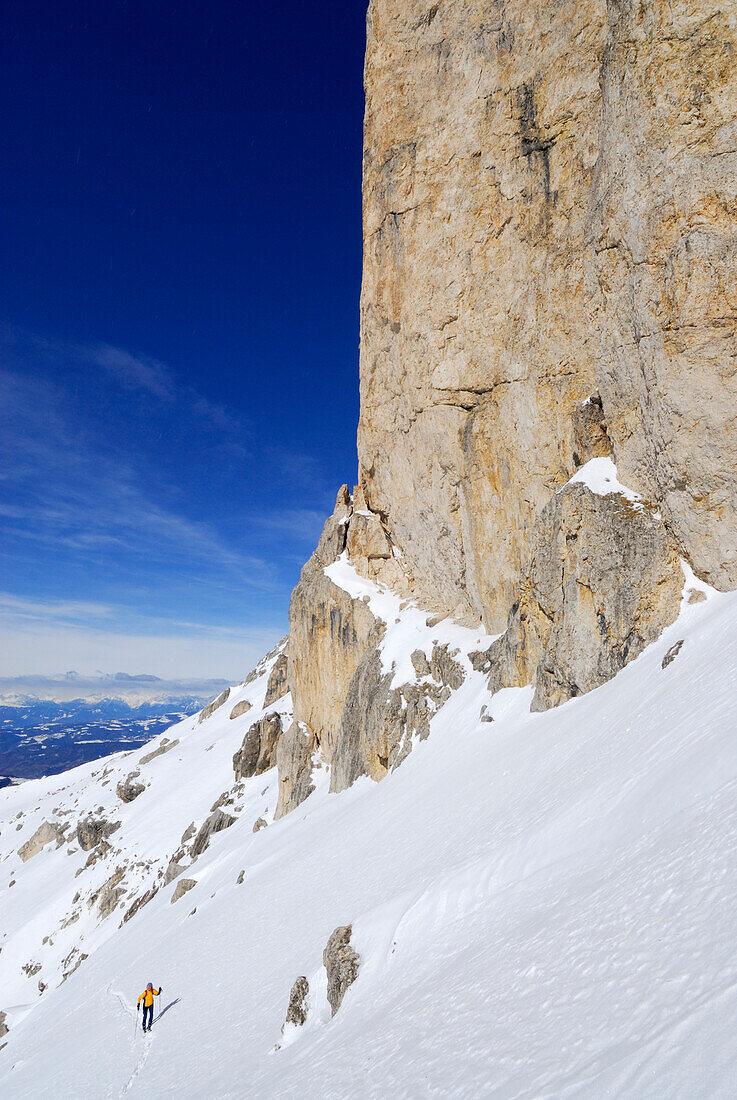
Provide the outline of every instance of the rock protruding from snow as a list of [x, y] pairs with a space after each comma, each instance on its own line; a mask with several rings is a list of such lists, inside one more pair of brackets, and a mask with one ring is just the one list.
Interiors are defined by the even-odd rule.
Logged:
[[62, 964], [63, 974], [62, 981], [66, 981], [79, 967], [88, 957], [87, 953], [81, 952], [76, 947], [63, 959]]
[[233, 755], [233, 764], [236, 781], [261, 774], [274, 766], [276, 762], [276, 746], [282, 731], [281, 716], [277, 713], [269, 713], [251, 726], [245, 735], [241, 748]]
[[303, 1026], [307, 1018], [307, 1009], [306, 1002], [309, 992], [309, 983], [306, 976], [299, 976], [295, 981], [291, 989], [285, 1023], [285, 1026], [291, 1024], [298, 1026]]
[[362, 774], [378, 780], [404, 761], [411, 751], [414, 739], [425, 740], [429, 734], [431, 718], [463, 683], [465, 675], [461, 666], [451, 655], [448, 644], [435, 644], [429, 659], [418, 649], [411, 654], [412, 667], [421, 680], [393, 686], [393, 673], [384, 671], [379, 647], [383, 636], [383, 628], [375, 633], [376, 645], [367, 652], [349, 684], [331, 771], [331, 790], [337, 792], [347, 788]]
[[59, 841], [61, 838], [61, 832], [58, 825], [44, 821], [29, 840], [18, 849], [18, 854], [20, 858], [24, 863], [40, 852], [46, 845], [53, 841]]
[[288, 658], [287, 651], [282, 651], [275, 661], [268, 679], [264, 703], [265, 708], [270, 706], [287, 694], [289, 689], [288, 680]]
[[252, 709], [252, 704], [247, 700], [240, 700], [232, 709], [230, 715], [230, 719], [233, 720], [242, 716]]
[[197, 884], [195, 879], [185, 878], [180, 878], [171, 897], [171, 904], [176, 902]]
[[157, 758], [169, 752], [179, 744], [179, 739], [171, 740], [165, 736], [157, 748], [140, 758], [139, 765], [145, 765]]
[[88, 904], [91, 908], [97, 902], [102, 920], [114, 911], [119, 901], [125, 893], [125, 889], [121, 884], [125, 874], [125, 868], [119, 866], [99, 890], [93, 893], [89, 899]]
[[279, 776], [279, 790], [275, 819], [281, 818], [302, 803], [315, 790], [312, 779], [313, 755], [317, 746], [315, 737], [305, 724], [294, 721], [277, 742], [276, 757]]
[[347, 990], [355, 981], [358, 975], [360, 957], [350, 944], [353, 926], [342, 926], [335, 929], [329, 939], [323, 954], [323, 960], [328, 979], [327, 995], [334, 1017], [341, 1005]]
[[675, 660], [681, 649], [684, 643], [684, 639], [680, 639], [670, 647], [664, 656], [660, 666], [664, 669]]
[[77, 827], [76, 834], [81, 848], [85, 851], [90, 851], [98, 846], [120, 827], [120, 822], [110, 822], [103, 818], [90, 817], [79, 820]]
[[145, 784], [137, 781], [140, 776], [140, 770], [136, 770], [128, 774], [125, 779], [117, 784], [116, 792], [119, 798], [125, 803], [129, 803], [135, 800], [145, 789]]
[[136, 898], [124, 914], [122, 923], [126, 923], [129, 920], [142, 908], [151, 901], [158, 891], [158, 886], [153, 886], [143, 894]]
[[199, 830], [191, 848], [191, 856], [193, 860], [197, 858], [208, 848], [211, 836], [232, 826], [236, 819], [219, 808], [209, 815]]
[[230, 687], [226, 687], [223, 692], [200, 712], [198, 721], [201, 723], [214, 714], [216, 710], [226, 703], [230, 695]]
[[507, 631], [491, 648], [492, 667], [489, 683], [491, 690], [534, 683], [533, 711], [545, 710], [600, 686], [641, 653], [678, 615], [684, 579], [679, 556], [657, 513], [641, 502], [630, 500], [617, 490], [600, 495], [578, 477], [551, 500], [539, 517], [531, 558], [522, 573], [518, 599], [510, 613]]
[[346, 533], [352, 510], [347, 486], [343, 486], [338, 495], [335, 511], [326, 523], [317, 548], [302, 570], [299, 582], [292, 595], [289, 614], [290, 628], [288, 678], [294, 704], [295, 719], [309, 727], [327, 762], [331, 760], [349, 682], [368, 646], [375, 619], [369, 608], [333, 583], [324, 573], [325, 567], [335, 562], [345, 549]]

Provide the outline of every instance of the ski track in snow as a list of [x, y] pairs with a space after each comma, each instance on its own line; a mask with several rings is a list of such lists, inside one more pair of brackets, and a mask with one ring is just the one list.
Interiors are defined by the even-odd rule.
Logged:
[[[136, 1026], [133, 1039], [131, 1043], [133, 1051], [139, 1038], [143, 1040], [144, 1048], [127, 1082], [119, 1092], [119, 1100], [131, 1090], [145, 1065], [151, 1050], [152, 1035], [140, 1033], [140, 1028], [138, 1020], [139, 1013], [134, 1009], [123, 993], [112, 988], [112, 984], [107, 987], [107, 992], [116, 999], [126, 1015], [136, 1020]], [[112, 1098], [112, 1091], [107, 1095]]]

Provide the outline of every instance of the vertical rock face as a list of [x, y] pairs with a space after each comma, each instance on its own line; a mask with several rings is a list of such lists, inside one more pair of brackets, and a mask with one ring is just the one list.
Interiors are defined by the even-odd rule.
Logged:
[[[737, 585], [737, 374], [735, 363], [737, 228], [736, 30], [720, 3], [549, 0], [371, 0], [368, 22], [364, 164], [364, 270], [362, 296], [360, 466], [367, 501], [400, 551], [416, 590], [430, 605], [484, 617], [488, 629], [502, 629], [534, 539], [535, 518], [581, 463], [613, 446], [622, 478], [659, 505], [684, 554], [707, 579], [723, 586]], [[594, 433], [589, 398], [598, 388], [601, 413]]]
[[621, 478], [659, 503], [665, 518], [697, 572], [715, 586], [730, 588], [737, 586], [737, 22], [734, 3], [651, 0], [647, 4], [609, 3], [601, 86], [602, 99], [598, 170], [591, 201], [592, 222], [587, 274], [597, 339], [597, 374]]
[[269, 677], [264, 702], [264, 707], [267, 707], [282, 698], [289, 691], [288, 682], [288, 658], [286, 652], [280, 653], [275, 662]]
[[607, 35], [606, 4], [542, 0], [433, 3], [417, 0], [373, 0], [370, 6], [365, 76], [367, 97], [364, 160], [364, 260], [359, 455], [370, 506], [381, 513], [427, 600], [485, 615], [490, 628], [502, 628], [527, 548], [533, 516], [576, 469], [573, 412], [596, 388], [591, 339], [582, 290], [588, 196], [596, 171], [600, 104], [599, 69]]
[[324, 568], [335, 561], [345, 549], [352, 504], [348, 489], [345, 485], [339, 492], [333, 516], [328, 519], [316, 551], [304, 567], [290, 603], [290, 633], [288, 677], [293, 697], [295, 719], [307, 726], [316, 739], [328, 761], [332, 758], [348, 684], [366, 649], [375, 621], [368, 607], [354, 600], [325, 576]]
[[[651, 0], [369, 0], [363, 180], [364, 262], [361, 304], [361, 396], [358, 485], [351, 496], [346, 485], [292, 596], [287, 677], [294, 704], [294, 724], [278, 742], [279, 817], [310, 794], [314, 753], [331, 767], [331, 790], [341, 790], [361, 774], [381, 778], [428, 732], [431, 715], [455, 688], [452, 668], [418, 653], [415, 682], [397, 683], [382, 659], [382, 627], [354, 583], [350, 593], [340, 587], [341, 569], [324, 571], [344, 555], [359, 577], [414, 598], [422, 607], [505, 633], [489, 650], [475, 655], [494, 688], [533, 683], [535, 710], [559, 704], [606, 681], [644, 649], [677, 615], [683, 581], [679, 554], [716, 587], [737, 587], [737, 20], [733, 0]], [[638, 504], [617, 490], [598, 496], [576, 472], [591, 460], [612, 457], [621, 480], [645, 498]], [[282, 660], [273, 689], [284, 689]]]
[[531, 557], [520, 581], [518, 601], [512, 607], [507, 631], [491, 648], [490, 689], [535, 683], [532, 710], [543, 710], [600, 686], [643, 651], [678, 615], [684, 576], [673, 543], [656, 514], [642, 504], [633, 504], [618, 493], [600, 497], [579, 483], [562, 490], [544, 510], [539, 520]]

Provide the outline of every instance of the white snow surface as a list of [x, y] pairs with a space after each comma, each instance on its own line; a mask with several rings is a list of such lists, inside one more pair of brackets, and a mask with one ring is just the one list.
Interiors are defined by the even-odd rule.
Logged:
[[[0, 792], [1, 1008], [9, 1012], [10, 1033], [0, 1041], [0, 1095], [7, 1098], [228, 1097], [597, 1097], [734, 1097], [737, 1077], [737, 953], [734, 933], [737, 878], [737, 596], [708, 593], [705, 602], [684, 605], [677, 623], [611, 682], [546, 714], [529, 714], [530, 689], [502, 691], [490, 700], [483, 675], [472, 672], [432, 720], [430, 737], [379, 785], [365, 779], [339, 795], [329, 795], [324, 776], [313, 795], [291, 815], [253, 834], [254, 819], [274, 814], [276, 772], [247, 781], [239, 790], [237, 822], [217, 836], [188, 874], [198, 885], [172, 906], [172, 883], [119, 929], [121, 915], [135, 891], [102, 922], [82, 899], [80, 918], [41, 948], [41, 940], [74, 908], [73, 893], [99, 885], [122, 855], [74, 875], [87, 857], [75, 845], [50, 846], [22, 865], [15, 852], [43, 820], [100, 807], [123, 824], [110, 843], [128, 857], [157, 865], [140, 871], [142, 884], [169, 860], [186, 825], [204, 820], [214, 799], [233, 784], [231, 757], [249, 724], [260, 716], [268, 668], [202, 724], [191, 718], [166, 734], [180, 744], [142, 768], [148, 790], [126, 807], [115, 797], [115, 784], [151, 747]], [[321, 953], [334, 927], [351, 923], [361, 968], [336, 1017], [330, 1019]], [[310, 1013], [305, 1027], [280, 1034], [292, 982], [303, 973], [310, 980]], [[149, 980], [164, 988], [151, 1036], [135, 1032], [135, 1000]], [[90, 957], [61, 985], [57, 985], [61, 957], [75, 944]], [[233, 722], [228, 713], [243, 696], [253, 699], [253, 711]], [[420, 624], [404, 625], [398, 604], [392, 610], [413, 649]], [[331, 567], [335, 583], [358, 584], [343, 568]], [[664, 669], [663, 656], [680, 639], [682, 650]], [[19, 968], [32, 959], [43, 965], [30, 979]], [[478, 718], [484, 705], [495, 718], [491, 724]], [[42, 996], [36, 988], [39, 977], [51, 984]]]
[[612, 459], [608, 457], [597, 457], [590, 460], [578, 469], [567, 484], [571, 485], [580, 483], [588, 487], [595, 495], [604, 496], [612, 494], [617, 494], [622, 496], [634, 505], [641, 505], [642, 501], [640, 496], [632, 490], [625, 486], [618, 480], [617, 469]]

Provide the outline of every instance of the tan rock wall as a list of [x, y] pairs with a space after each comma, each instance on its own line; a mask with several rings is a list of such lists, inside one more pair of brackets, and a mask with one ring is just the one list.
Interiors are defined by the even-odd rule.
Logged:
[[491, 646], [490, 689], [534, 683], [533, 711], [548, 709], [602, 685], [635, 658], [678, 616], [684, 577], [677, 551], [658, 513], [643, 504], [633, 504], [617, 493], [601, 497], [579, 483], [561, 490], [540, 514], [534, 535], [531, 556], [519, 580], [518, 599], [511, 609], [506, 633]]
[[602, 85], [603, 108], [598, 172], [592, 198], [591, 242], [586, 266], [597, 339], [597, 374], [621, 479], [657, 501], [686, 555], [704, 580], [731, 589], [737, 582], [737, 2], [649, 0], [647, 4], [610, 3]]
[[364, 273], [362, 293], [360, 465], [368, 505], [380, 515], [425, 603], [483, 615], [489, 629], [503, 629], [520, 569], [529, 555], [535, 517], [581, 462], [576, 426], [582, 402], [598, 387], [622, 479], [660, 503], [684, 553], [709, 580], [727, 586], [737, 584], [737, 372], [735, 365], [737, 219], [735, 40], [736, 3], [641, 3], [598, 0], [371, 0], [368, 24], [364, 166]]

